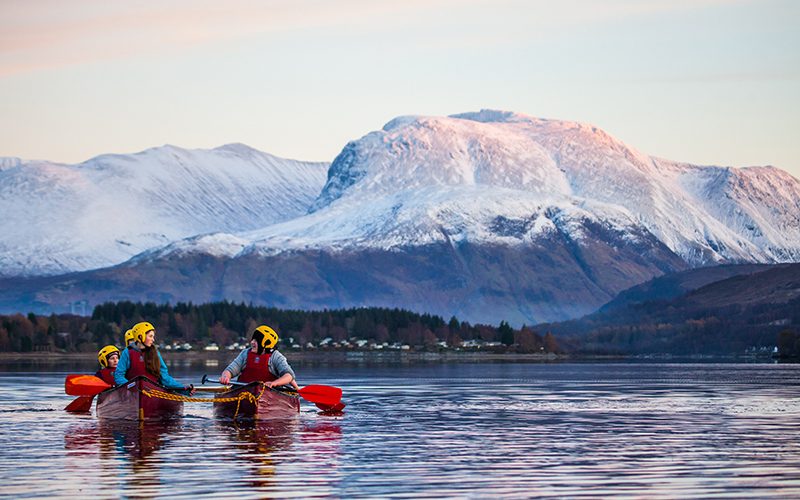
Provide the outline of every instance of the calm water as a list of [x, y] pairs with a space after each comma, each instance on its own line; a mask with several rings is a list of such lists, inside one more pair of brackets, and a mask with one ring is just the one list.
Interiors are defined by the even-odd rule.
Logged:
[[[204, 495], [237, 498], [278, 497], [557, 497], [606, 496], [661, 497], [797, 497], [800, 493], [800, 365], [666, 364], [446, 364], [401, 366], [297, 366], [302, 384], [321, 383], [343, 387], [348, 405], [343, 416], [326, 418], [307, 402], [296, 420], [240, 425], [214, 420], [208, 404], [186, 403], [185, 418], [166, 425], [98, 421], [94, 415], [71, 415], [61, 410], [73, 398], [63, 395], [64, 371], [43, 373], [0, 373], [0, 494], [4, 497], [195, 497]], [[181, 380], [198, 381], [204, 370], [173, 368]]]

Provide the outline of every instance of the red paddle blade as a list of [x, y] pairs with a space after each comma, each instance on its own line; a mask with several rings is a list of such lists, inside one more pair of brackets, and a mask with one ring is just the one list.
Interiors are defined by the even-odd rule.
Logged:
[[337, 387], [322, 385], [309, 385], [302, 388], [298, 391], [301, 397], [313, 403], [319, 403], [328, 406], [334, 406], [340, 402], [342, 395], [342, 389]]
[[93, 396], [112, 386], [101, 379], [92, 375], [67, 375], [65, 383], [65, 390], [68, 395], [77, 396]]
[[346, 405], [342, 402], [340, 402], [332, 406], [324, 405], [320, 403], [315, 403], [316, 406], [322, 410], [322, 414], [329, 415], [341, 415]]
[[90, 411], [93, 400], [93, 396], [80, 396], [71, 402], [65, 409], [66, 411], [70, 412], [81, 413], [85, 413]]

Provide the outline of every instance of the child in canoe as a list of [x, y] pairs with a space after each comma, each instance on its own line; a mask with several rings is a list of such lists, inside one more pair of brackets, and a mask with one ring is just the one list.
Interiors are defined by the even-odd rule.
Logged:
[[114, 373], [118, 364], [120, 353], [119, 349], [113, 345], [107, 345], [98, 352], [98, 361], [101, 367], [94, 375], [99, 378], [111, 385], [115, 385]]

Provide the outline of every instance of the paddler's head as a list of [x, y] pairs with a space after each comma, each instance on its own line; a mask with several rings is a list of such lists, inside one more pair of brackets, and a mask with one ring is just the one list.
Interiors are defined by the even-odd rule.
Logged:
[[251, 348], [256, 349], [259, 355], [265, 352], [271, 352], [275, 347], [278, 342], [279, 338], [276, 332], [270, 327], [265, 325], [261, 325], [254, 330], [251, 339]]
[[132, 329], [128, 329], [130, 330], [127, 330], [124, 336], [124, 344], [126, 347], [131, 345], [135, 341]]
[[150, 347], [153, 345], [155, 336], [155, 330], [152, 324], [148, 322], [140, 322], [133, 326], [131, 330], [135, 341], [146, 347]]
[[110, 368], [115, 369], [118, 363], [119, 359], [120, 351], [116, 346], [112, 345], [107, 345], [101, 349], [98, 353], [98, 361], [102, 368]]

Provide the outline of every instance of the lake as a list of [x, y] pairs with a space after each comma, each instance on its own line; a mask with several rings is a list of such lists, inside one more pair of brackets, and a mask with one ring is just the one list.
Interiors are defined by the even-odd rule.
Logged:
[[[301, 385], [318, 383], [342, 387], [347, 408], [342, 416], [321, 416], [314, 405], [304, 402], [296, 419], [241, 424], [214, 419], [209, 403], [185, 403], [185, 416], [174, 422], [144, 424], [97, 420], [94, 414], [74, 415], [62, 410], [74, 398], [64, 395], [64, 377], [73, 368], [0, 371], [0, 484], [2, 497], [156, 497], [193, 498], [204, 496], [240, 498], [339, 497], [640, 497], [655, 498], [730, 496], [767, 498], [800, 496], [800, 365], [773, 364], [537, 363], [425, 363], [398, 365], [295, 365]], [[197, 383], [204, 372], [217, 376], [221, 367], [174, 366], [170, 369], [179, 380]]]

